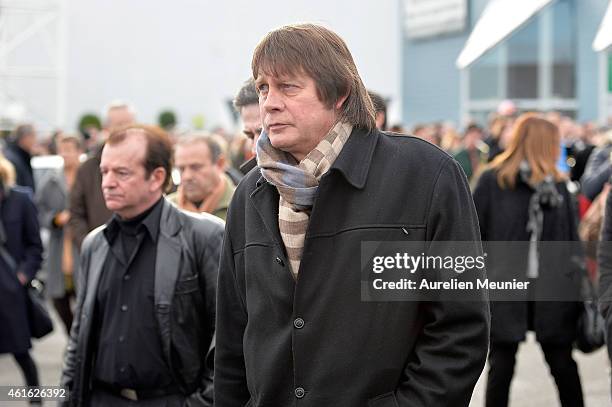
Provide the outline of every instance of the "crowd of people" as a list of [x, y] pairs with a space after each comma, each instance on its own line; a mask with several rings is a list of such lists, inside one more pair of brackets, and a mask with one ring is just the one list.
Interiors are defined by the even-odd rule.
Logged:
[[[68, 337], [61, 383], [70, 390], [69, 406], [190, 405], [245, 406], [304, 404], [310, 406], [467, 406], [478, 377], [488, 359], [486, 407], [507, 407], [517, 350], [527, 331], [535, 331], [564, 407], [584, 405], [579, 373], [572, 355], [584, 306], [582, 300], [489, 302], [485, 290], [478, 291], [476, 302], [362, 302], [359, 249], [362, 241], [471, 241], [473, 253], [481, 253], [480, 241], [525, 241], [523, 276], [532, 282], [560, 272], [538, 253], [539, 242], [589, 240], [592, 248], [580, 254], [586, 279], [599, 287], [602, 314], [612, 335], [612, 249], [594, 242], [612, 239], [612, 216], [604, 216], [612, 170], [612, 129], [578, 122], [557, 112], [520, 112], [512, 102], [504, 101], [486, 124], [468, 123], [461, 130], [448, 123], [419, 124], [410, 129], [387, 125], [386, 99], [364, 87], [347, 46], [334, 32], [312, 24], [284, 26], [266, 35], [255, 49], [252, 65], [253, 75], [236, 93], [234, 104], [243, 124], [241, 134], [230, 138], [222, 132], [176, 131], [138, 123], [134, 107], [124, 102], [112, 102], [105, 108], [102, 126], [82, 129], [87, 135], [58, 132], [45, 141], [31, 124], [18, 124], [4, 140], [0, 161], [0, 353], [12, 353], [29, 387], [40, 385], [36, 365], [31, 356], [31, 307], [27, 288], [34, 279], [40, 279]], [[33, 170], [32, 157], [51, 153], [62, 157], [61, 169]]]

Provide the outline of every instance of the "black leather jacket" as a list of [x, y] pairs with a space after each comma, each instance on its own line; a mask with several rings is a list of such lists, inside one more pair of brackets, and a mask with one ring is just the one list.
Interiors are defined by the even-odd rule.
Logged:
[[[160, 224], [155, 273], [155, 312], [165, 359], [182, 391], [188, 397], [186, 406], [212, 406], [212, 359], [214, 340], [215, 305], [217, 272], [224, 231], [224, 223], [211, 215], [188, 214], [180, 211], [168, 202], [164, 200]], [[76, 312], [64, 358], [61, 385], [69, 388], [71, 400], [63, 406], [87, 406], [89, 402], [94, 347], [91, 335], [96, 293], [100, 275], [109, 247], [102, 232], [105, 226], [101, 226], [90, 233], [83, 243]]]

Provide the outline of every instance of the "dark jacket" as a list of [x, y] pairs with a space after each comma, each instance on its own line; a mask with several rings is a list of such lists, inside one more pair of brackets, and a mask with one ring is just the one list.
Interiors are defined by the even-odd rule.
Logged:
[[29, 188], [30, 188], [33, 193], [35, 190], [35, 185], [32, 166], [31, 168], [31, 155], [16, 144], [14, 143], [8, 143], [5, 150], [5, 156], [14, 166], [16, 174], [16, 185]]
[[[155, 271], [155, 297], [156, 317], [165, 360], [184, 395], [190, 395], [188, 406], [212, 406], [212, 364], [205, 363], [207, 354], [213, 341], [215, 310], [215, 293], [217, 272], [223, 233], [223, 222], [212, 215], [196, 215], [182, 212], [164, 200], [160, 224]], [[72, 406], [87, 406], [91, 390], [92, 354], [95, 349], [91, 337], [97, 287], [109, 247], [103, 233], [104, 225], [89, 234], [83, 244], [81, 256], [81, 275], [79, 279], [77, 307], [65, 356], [61, 384], [70, 388]]]
[[[519, 179], [514, 189], [503, 189], [498, 185], [495, 171], [490, 169], [481, 174], [474, 191], [474, 200], [478, 214], [483, 242], [528, 242], [530, 235], [527, 229], [529, 200], [534, 190]], [[575, 209], [572, 198], [567, 189], [565, 183], [557, 183], [556, 188], [563, 198], [563, 204], [555, 208], [543, 207], [542, 250], [547, 252], [558, 247], [566, 247], [568, 251], [558, 252], [554, 255], [541, 256], [538, 281], [555, 281], [555, 285], [543, 284], [536, 281], [530, 285], [540, 290], [555, 290], [577, 293], [571, 298], [577, 298], [579, 294], [578, 276], [567, 278], [561, 274], [568, 270], [567, 265], [571, 264], [574, 246], [556, 246], [545, 242], [578, 242]], [[569, 301], [533, 301], [532, 306], [533, 329], [539, 342], [546, 343], [571, 343], [575, 340], [576, 325], [580, 307], [580, 303]], [[513, 343], [523, 341], [530, 324], [528, 307], [530, 303], [521, 301], [511, 302], [501, 302], [491, 301], [491, 341]], [[517, 245], [516, 257], [523, 261], [524, 267], [516, 272], [522, 281], [526, 280], [527, 268], [528, 244]], [[493, 270], [488, 271], [493, 275]]]
[[420, 139], [355, 129], [328, 173], [321, 179], [318, 195], [311, 214], [297, 284], [291, 275], [278, 227], [279, 196], [275, 187], [265, 181], [257, 168], [249, 172], [238, 187], [229, 210], [219, 277], [215, 377], [215, 405], [219, 407], [252, 406], [329, 406], [348, 407], [373, 406], [468, 406], [474, 386], [483, 368], [487, 352], [489, 319], [487, 302], [361, 302], [360, 251], [362, 241], [391, 240], [405, 241], [460, 240], [479, 241], [477, 219], [465, 176], [453, 159], [434, 146]]
[[88, 233], [97, 227], [106, 223], [110, 218], [112, 213], [106, 207], [101, 188], [102, 177], [99, 169], [102, 149], [101, 146], [97, 153], [86, 161], [79, 167], [73, 187], [70, 193], [70, 211], [71, 217], [68, 225], [72, 231], [75, 244], [77, 248], [81, 248], [83, 240]]
[[580, 181], [582, 192], [589, 200], [593, 201], [602, 190], [604, 185], [608, 180], [612, 174], [612, 166], [610, 158], [610, 154], [612, 153], [612, 144], [610, 143], [601, 147], [594, 149], [587, 160], [583, 175]]
[[609, 194], [606, 201], [605, 215], [602, 227], [602, 233], [600, 245], [598, 252], [599, 278], [599, 303], [602, 314], [606, 321], [608, 353], [612, 360], [612, 267], [612, 194]]
[[[36, 208], [29, 195], [29, 191], [14, 187], [2, 199], [4, 192], [0, 191], [0, 217], [7, 235], [6, 249], [18, 266], [19, 271], [23, 272], [30, 280], [36, 275], [41, 263], [43, 250], [40, 235]], [[30, 331], [27, 318], [26, 299], [26, 291], [17, 278], [15, 270], [12, 270], [0, 255], [0, 353], [21, 353], [30, 348]]]

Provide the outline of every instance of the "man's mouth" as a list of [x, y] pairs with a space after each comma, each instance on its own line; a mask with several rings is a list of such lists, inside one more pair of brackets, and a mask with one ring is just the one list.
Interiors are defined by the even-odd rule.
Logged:
[[281, 130], [287, 127], [289, 125], [282, 123], [273, 123], [275, 124], [270, 124], [268, 127], [269, 131], [274, 132], [280, 131]]

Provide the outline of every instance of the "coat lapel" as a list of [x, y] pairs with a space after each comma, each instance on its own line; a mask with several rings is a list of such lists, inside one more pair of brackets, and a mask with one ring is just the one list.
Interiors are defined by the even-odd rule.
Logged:
[[156, 315], [160, 332], [162, 345], [168, 364], [171, 360], [170, 353], [171, 332], [170, 315], [170, 307], [172, 303], [176, 282], [179, 274], [182, 254], [179, 232], [182, 226], [176, 211], [171, 204], [164, 200], [163, 204], [156, 255], [154, 299]]
[[282, 248], [284, 253], [284, 245], [280, 233], [278, 222], [278, 214], [279, 196], [275, 187], [267, 182], [262, 176], [258, 181], [258, 186], [253, 192], [250, 197], [258, 213], [266, 227], [269, 233], [273, 238], [278, 247]]

